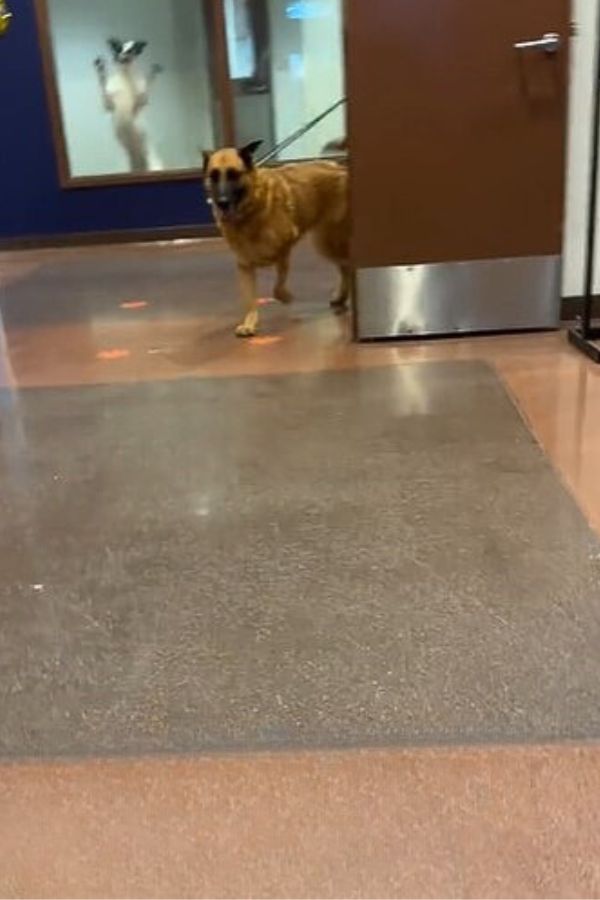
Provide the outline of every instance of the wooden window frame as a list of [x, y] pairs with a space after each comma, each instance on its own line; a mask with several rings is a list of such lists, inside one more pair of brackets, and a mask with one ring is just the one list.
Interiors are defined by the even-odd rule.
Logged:
[[[70, 170], [53, 47], [48, 6], [48, 0], [35, 0], [38, 39], [42, 61], [44, 79], [60, 187], [66, 189], [149, 183], [198, 180], [201, 176], [200, 160], [197, 167], [142, 173], [117, 173], [80, 176], [72, 175]], [[222, 143], [232, 145], [235, 132], [233, 86], [229, 76], [224, 4], [223, 0], [197, 0], [207, 20], [207, 45], [212, 48], [211, 60], [212, 82], [216, 95], [216, 102], [213, 107], [213, 121]], [[101, 0], [87, 0], [87, 2], [101, 2]]]

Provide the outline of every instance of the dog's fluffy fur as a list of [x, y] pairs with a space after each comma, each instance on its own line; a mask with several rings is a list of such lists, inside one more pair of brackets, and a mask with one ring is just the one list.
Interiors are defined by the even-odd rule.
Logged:
[[348, 173], [344, 166], [324, 160], [265, 168], [255, 166], [252, 156], [261, 142], [256, 142], [242, 149], [227, 148], [204, 154], [204, 175], [206, 192], [211, 201], [217, 225], [237, 259], [244, 316], [236, 330], [238, 337], [254, 336], [258, 327], [258, 304], [256, 274], [257, 268], [274, 266], [276, 270], [274, 297], [283, 302], [288, 302], [292, 299], [287, 286], [290, 254], [294, 246], [305, 233], [312, 232], [316, 246], [321, 254], [336, 264], [340, 273], [340, 285], [331, 303], [335, 309], [344, 310], [349, 294], [348, 252], [349, 228], [347, 185]]
[[102, 100], [106, 111], [111, 113], [115, 135], [126, 154], [131, 172], [157, 171], [163, 168], [161, 160], [149, 141], [145, 130], [138, 119], [141, 110], [148, 104], [150, 88], [156, 78], [162, 70], [162, 66], [154, 65], [147, 76], [137, 70], [136, 61], [147, 45], [145, 41], [122, 41], [116, 38], [109, 38], [108, 43], [112, 53], [114, 66], [110, 73], [104, 58], [98, 57], [94, 62], [99, 82]]

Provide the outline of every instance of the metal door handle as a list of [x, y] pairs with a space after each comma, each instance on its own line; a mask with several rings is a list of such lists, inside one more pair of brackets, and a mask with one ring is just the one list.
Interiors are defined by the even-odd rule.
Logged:
[[532, 40], [521, 41], [514, 44], [514, 48], [518, 50], [540, 50], [550, 54], [556, 53], [561, 45], [561, 37], [559, 33], [549, 32], [544, 34], [541, 38]]

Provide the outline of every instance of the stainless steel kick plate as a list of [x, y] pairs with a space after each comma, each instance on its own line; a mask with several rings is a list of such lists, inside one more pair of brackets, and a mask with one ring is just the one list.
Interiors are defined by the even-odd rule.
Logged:
[[356, 330], [359, 339], [445, 335], [494, 331], [510, 331], [557, 328], [560, 321], [560, 256], [531, 257], [358, 269], [355, 280], [357, 321]]

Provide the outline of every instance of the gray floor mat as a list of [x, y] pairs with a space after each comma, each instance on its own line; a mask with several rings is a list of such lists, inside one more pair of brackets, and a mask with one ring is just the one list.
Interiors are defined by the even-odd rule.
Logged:
[[600, 545], [537, 446], [492, 371], [478, 363], [438, 363], [353, 372], [34, 391], [0, 394], [0, 493], [0, 754], [6, 757], [200, 751], [222, 749], [600, 737]]

